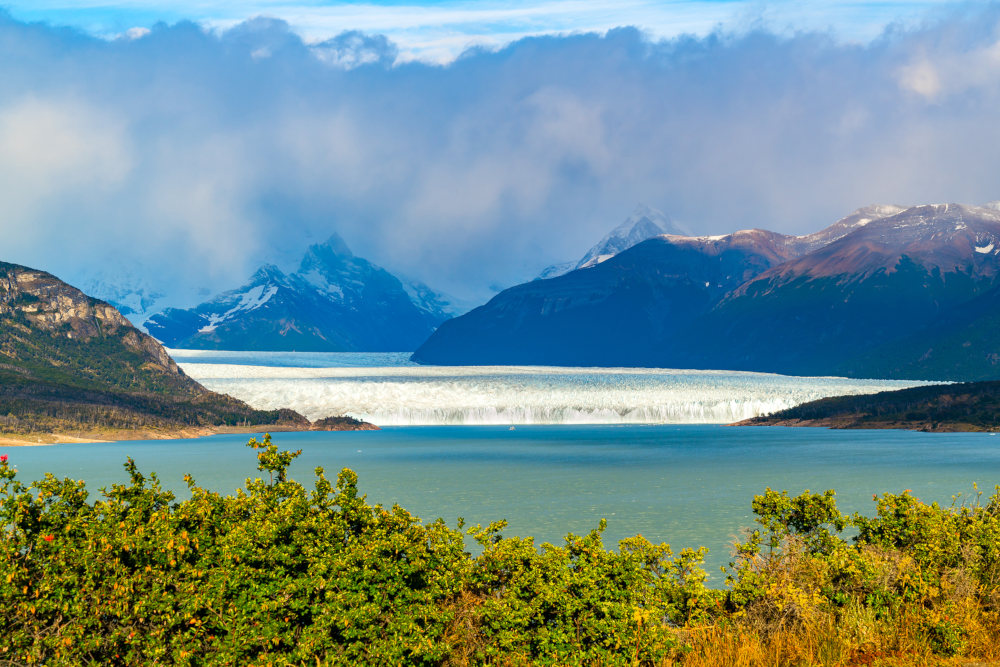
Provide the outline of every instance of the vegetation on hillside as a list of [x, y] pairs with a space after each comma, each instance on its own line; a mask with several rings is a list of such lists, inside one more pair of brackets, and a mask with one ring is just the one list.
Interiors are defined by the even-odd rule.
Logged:
[[230, 396], [208, 392], [198, 395], [185, 394], [173, 395], [80, 388], [76, 386], [30, 379], [0, 368], [0, 432], [10, 434], [55, 433], [110, 434], [150, 430], [167, 431], [181, 427], [205, 427], [284, 424], [308, 427], [309, 421], [292, 410], [256, 410]]
[[752, 501], [759, 528], [737, 545], [725, 589], [706, 588], [700, 550], [676, 554], [637, 535], [608, 550], [601, 542], [603, 524], [586, 536], [569, 535], [561, 547], [502, 536], [503, 522], [468, 529], [483, 551], [475, 558], [465, 551], [461, 519], [457, 530], [438, 520], [425, 525], [401, 507], [370, 506], [359, 492], [355, 473], [344, 469], [333, 483], [318, 468], [312, 490], [287, 478], [287, 468], [298, 452], [281, 451], [268, 438], [248, 443], [257, 450], [259, 477], [228, 497], [200, 488], [188, 477], [191, 499], [180, 501], [128, 461], [129, 483], [106, 489], [92, 502], [83, 483], [51, 476], [27, 486], [18, 480], [12, 461], [0, 455], [0, 663], [7, 664], [547, 664], [814, 665], [933, 664], [954, 659], [1000, 659], [1000, 495], [948, 507], [923, 503], [908, 493], [878, 496], [873, 517], [840, 514], [832, 491], [793, 497], [768, 489]]
[[49, 274], [24, 267], [0, 262], [0, 432], [19, 434], [43, 433], [112, 434], [116, 431], [163, 430], [191, 427], [283, 424], [308, 428], [308, 420], [291, 410], [259, 411], [232, 397], [211, 392], [184, 374], [156, 341], [138, 330], [109, 305], [86, 295]]
[[905, 428], [933, 431], [976, 431], [1000, 429], [1000, 381], [989, 381], [954, 384], [923, 386], [864, 395], [824, 398], [743, 422], [750, 425], [814, 425], [841, 428]]

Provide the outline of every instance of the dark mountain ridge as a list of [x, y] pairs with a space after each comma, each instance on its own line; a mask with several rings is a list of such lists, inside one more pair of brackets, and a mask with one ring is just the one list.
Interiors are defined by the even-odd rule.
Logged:
[[412, 357], [418, 362], [455, 364], [643, 365], [657, 350], [657, 343], [678, 324], [706, 311], [731, 289], [789, 256], [784, 236], [759, 229], [721, 237], [695, 239], [670, 235], [650, 239], [596, 265], [550, 279], [534, 281], [503, 291], [488, 303], [463, 316], [447, 321]]
[[950, 204], [903, 208], [887, 206], [865, 207], [818, 233], [794, 237], [755, 229], [718, 237], [661, 236], [639, 244], [596, 267], [512, 288], [482, 307], [443, 325], [412, 357], [423, 363], [551, 363], [564, 365], [637, 366], [747, 370], [794, 374], [933, 379], [986, 379], [1000, 376], [1000, 340], [995, 325], [999, 323], [1000, 210]]

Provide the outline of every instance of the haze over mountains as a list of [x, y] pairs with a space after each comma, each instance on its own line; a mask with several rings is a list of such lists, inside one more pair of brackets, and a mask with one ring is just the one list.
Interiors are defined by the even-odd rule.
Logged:
[[680, 228], [664, 213], [639, 203], [627, 219], [612, 230], [586, 252], [579, 261], [562, 263], [548, 266], [539, 274], [538, 279], [554, 278], [572, 270], [594, 266], [639, 243], [653, 237], [665, 234], [674, 234], [681, 235], [686, 232]]
[[334, 233], [325, 243], [310, 246], [296, 271], [287, 274], [274, 265], [264, 265], [241, 287], [221, 294], [191, 309], [170, 308], [145, 322], [149, 332], [170, 347], [198, 349], [328, 351], [397, 351], [415, 349], [449, 314], [450, 303], [427, 286], [417, 283], [404, 283], [391, 273], [353, 254], [341, 238]]
[[1000, 307], [1000, 288], [994, 284], [1000, 264], [1000, 213], [995, 204], [978, 207], [952, 204], [914, 207], [874, 206], [863, 208], [822, 230], [802, 237], [751, 229], [721, 236], [688, 237], [668, 234], [649, 239], [597, 265], [511, 288], [464, 316], [448, 321], [413, 355], [417, 362], [443, 364], [536, 364], [668, 367], [765, 371], [804, 375], [828, 374], [929, 379], [982, 379], [1000, 376]]

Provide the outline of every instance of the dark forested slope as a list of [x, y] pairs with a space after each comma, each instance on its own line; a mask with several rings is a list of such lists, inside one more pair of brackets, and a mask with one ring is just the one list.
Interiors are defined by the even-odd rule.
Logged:
[[870, 395], [833, 397], [810, 402], [765, 416], [744, 421], [740, 425], [768, 425], [823, 426], [839, 428], [899, 428], [932, 431], [976, 431], [1000, 429], [1000, 381], [991, 381], [916, 387]]

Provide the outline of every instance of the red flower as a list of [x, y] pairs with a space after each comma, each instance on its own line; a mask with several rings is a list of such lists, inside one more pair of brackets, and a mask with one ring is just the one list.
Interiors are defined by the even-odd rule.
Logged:
[[7, 463], [8, 459], [8, 457], [5, 453], [4, 455], [0, 455], [0, 463]]
[[50, 534], [42, 536], [42, 539], [46, 541], [46, 542], [50, 542], [54, 540], [54, 535]]

